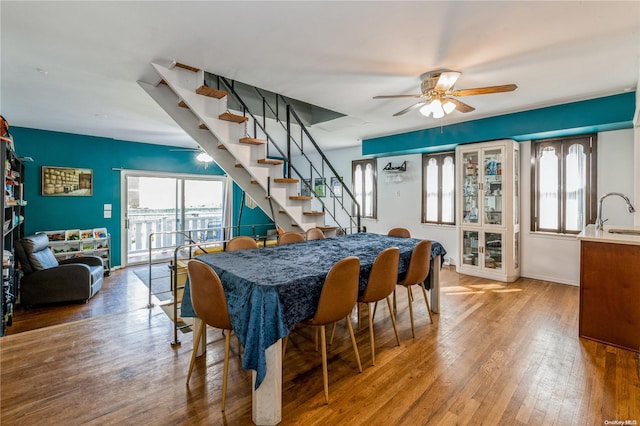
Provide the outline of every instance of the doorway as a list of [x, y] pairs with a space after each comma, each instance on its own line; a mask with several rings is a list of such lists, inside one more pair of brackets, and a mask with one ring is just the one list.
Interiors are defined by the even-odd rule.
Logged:
[[186, 243], [190, 239], [198, 242], [222, 240], [227, 202], [227, 178], [223, 176], [199, 176], [162, 173], [152, 173], [125, 171], [123, 175], [124, 214], [123, 245], [123, 261], [126, 266], [172, 259], [176, 247]]

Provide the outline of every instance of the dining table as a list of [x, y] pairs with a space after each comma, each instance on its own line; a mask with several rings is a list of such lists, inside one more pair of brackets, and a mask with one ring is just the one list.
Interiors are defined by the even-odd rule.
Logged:
[[[355, 233], [335, 237], [254, 249], [197, 255], [197, 259], [211, 266], [220, 278], [227, 301], [232, 327], [244, 349], [242, 364], [243, 369], [251, 369], [253, 378], [252, 417], [254, 424], [276, 425], [281, 421], [282, 381], [282, 354], [281, 339], [287, 335], [294, 325], [314, 316], [324, 281], [331, 267], [339, 260], [348, 256], [357, 256], [360, 261], [359, 290], [361, 295], [366, 287], [370, 271], [377, 256], [385, 248], [396, 247], [400, 248], [399, 279], [406, 272], [413, 250], [421, 239], [396, 237], [371, 233]], [[425, 288], [429, 290], [432, 312], [439, 312], [439, 270], [446, 251], [439, 242], [432, 241], [431, 265], [429, 278], [425, 282]], [[197, 317], [191, 303], [190, 287], [187, 280], [181, 306], [181, 317]], [[193, 348], [201, 354], [207, 343], [203, 341], [200, 348]]]

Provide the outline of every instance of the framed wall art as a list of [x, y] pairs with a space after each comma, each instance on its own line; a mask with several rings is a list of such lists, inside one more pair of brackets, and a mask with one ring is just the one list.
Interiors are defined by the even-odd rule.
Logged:
[[326, 195], [326, 178], [315, 178], [314, 185], [314, 189], [316, 196], [321, 197], [325, 197]]
[[312, 189], [311, 179], [307, 178], [305, 178], [301, 184], [301, 188], [300, 193], [301, 196], [311, 196], [311, 187]]
[[332, 196], [337, 198], [341, 198], [343, 193], [343, 189], [339, 178], [337, 177], [331, 177], [330, 179], [330, 183], [332, 194]]
[[44, 196], [93, 196], [93, 173], [92, 169], [75, 168], [48, 166], [42, 166], [41, 193]]

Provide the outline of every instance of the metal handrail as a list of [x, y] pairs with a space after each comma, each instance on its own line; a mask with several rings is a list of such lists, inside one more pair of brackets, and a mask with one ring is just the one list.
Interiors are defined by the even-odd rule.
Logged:
[[[349, 219], [349, 224], [348, 228], [352, 231], [353, 224], [359, 233], [361, 226], [361, 208], [355, 197], [345, 184], [343, 180], [317, 144], [298, 115], [283, 95], [276, 94], [276, 109], [274, 110], [260, 90], [254, 87], [262, 100], [263, 110], [263, 121], [262, 125], [255, 115], [251, 112], [246, 104], [234, 87], [234, 80], [229, 80], [220, 76], [215, 76], [219, 88], [221, 83], [225, 86], [241, 107], [243, 116], [249, 115], [253, 120], [254, 128], [254, 136], [257, 137], [257, 128], [263, 133], [268, 143], [267, 149], [272, 145], [287, 162], [288, 177], [291, 177], [291, 170], [297, 175], [310, 192], [314, 193], [322, 206], [323, 211], [327, 212], [327, 206], [312, 186], [305, 182], [303, 175], [293, 164], [289, 149], [285, 154], [266, 129], [266, 109], [267, 105], [278, 123], [282, 126], [278, 109], [278, 100], [282, 100], [286, 106], [287, 120], [287, 125], [285, 129], [287, 133], [287, 147], [291, 147], [289, 142], [294, 141], [302, 156], [310, 164], [310, 174], [312, 179], [314, 169], [320, 177], [325, 178], [325, 185], [333, 196], [334, 209], [328, 213], [339, 226], [335, 205], [337, 201]], [[339, 181], [344, 191], [352, 201], [355, 207], [355, 219], [350, 211], [344, 206], [344, 202], [336, 197], [331, 185], [327, 185], [325, 176], [316, 168], [314, 164], [304, 151], [301, 140], [299, 145], [291, 135], [290, 124], [291, 116], [301, 128], [301, 136], [305, 134], [321, 158], [323, 171], [325, 163]], [[345, 231], [347, 227], [342, 227]]]
[[[149, 291], [147, 308], [152, 308], [155, 306], [152, 302], [152, 266], [154, 263], [152, 260], [152, 254], [154, 250], [165, 249], [175, 247], [173, 246], [168, 246], [152, 248], [152, 239], [157, 236], [162, 235], [181, 235], [194, 246], [213, 244], [222, 243], [224, 248], [228, 240], [203, 241], [195, 241], [193, 238], [193, 233], [207, 231], [211, 228], [201, 228], [199, 229], [179, 230], [173, 231], [151, 232], [148, 237], [148, 273]], [[260, 226], [271, 226], [271, 224], [253, 224], [249, 225], [238, 225], [222, 227], [222, 229], [235, 229], [239, 232], [241, 227], [252, 227], [252, 235], [256, 236], [255, 231], [255, 227]], [[185, 244], [175, 245], [176, 249], [183, 246]], [[163, 262], [154, 262], [157, 263], [165, 263]]]
[[[224, 252], [226, 244], [229, 240], [225, 240], [223, 241], [215, 241], [200, 243], [183, 244], [178, 246], [174, 249], [173, 261], [171, 267], [172, 271], [172, 282], [176, 284], [172, 288], [174, 304], [173, 305], [173, 319], [174, 339], [171, 343], [172, 345], [176, 345], [180, 344], [177, 333], [179, 328], [177, 323], [178, 313], [178, 291], [185, 288], [183, 287], [178, 287], [178, 260], [184, 260], [184, 258], [178, 258], [179, 253], [184, 253], [188, 247], [188, 255], [185, 259], [189, 260], [193, 258], [193, 248], [199, 248], [205, 252], [207, 252], [206, 248], [218, 246], [222, 243]], [[266, 240], [265, 243], [263, 247], [266, 247]]]

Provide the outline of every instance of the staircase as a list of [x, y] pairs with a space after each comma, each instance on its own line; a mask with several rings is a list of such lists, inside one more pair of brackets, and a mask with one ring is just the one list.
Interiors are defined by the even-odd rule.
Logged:
[[[328, 169], [332, 176], [340, 176], [330, 164], [296, 114], [282, 96], [276, 99], [275, 111], [262, 97], [262, 116], [254, 115], [235, 91], [233, 83], [218, 77], [218, 88], [204, 86], [205, 72], [187, 65], [174, 62], [165, 65], [156, 62], [151, 64], [159, 76], [159, 82], [155, 84], [139, 82], [141, 86], [260, 207], [284, 231], [304, 231], [317, 226], [329, 234], [339, 229], [345, 232], [354, 232], [360, 229], [359, 207], [349, 190], [340, 179], [347, 203], [340, 201], [336, 209], [337, 196], [332, 197], [333, 210], [315, 192], [312, 177], [326, 178], [323, 172]], [[242, 106], [243, 111], [232, 111], [228, 109], [230, 95], [234, 96], [234, 104]], [[286, 126], [280, 119], [278, 99], [282, 105], [286, 105]], [[300, 131], [300, 137], [297, 141], [291, 133], [291, 120]], [[273, 118], [267, 119], [267, 108], [271, 109]], [[275, 148], [277, 155], [269, 155]], [[311, 138], [312, 144], [302, 138]], [[333, 195], [331, 187], [327, 186], [328, 191]], [[312, 195], [300, 195], [303, 191]], [[356, 211], [355, 218], [351, 211]]]

